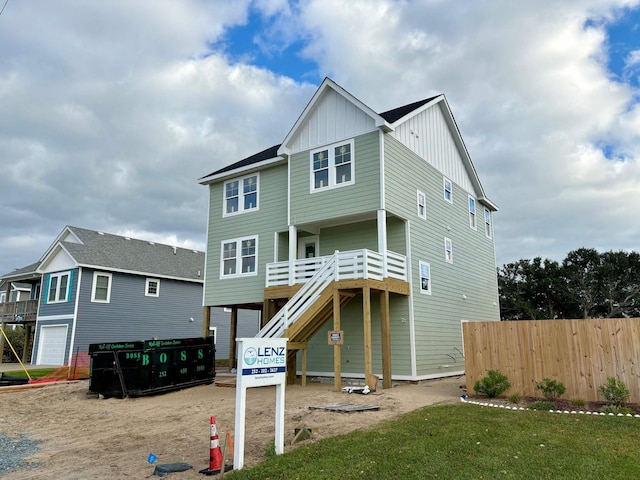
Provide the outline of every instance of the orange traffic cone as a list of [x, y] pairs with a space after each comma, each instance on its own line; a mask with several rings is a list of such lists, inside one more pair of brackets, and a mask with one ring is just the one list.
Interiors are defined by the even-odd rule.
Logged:
[[211, 415], [210, 420], [210, 427], [211, 431], [210, 436], [210, 464], [208, 469], [202, 469], [199, 473], [207, 475], [215, 475], [221, 472], [223, 467], [223, 458], [221, 449], [219, 443], [219, 438], [217, 432], [215, 417]]

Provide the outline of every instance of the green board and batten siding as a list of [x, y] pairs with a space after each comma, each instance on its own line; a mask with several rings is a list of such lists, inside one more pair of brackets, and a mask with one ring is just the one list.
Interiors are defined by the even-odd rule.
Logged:
[[380, 168], [379, 133], [376, 131], [355, 137], [353, 159], [355, 170], [354, 176], [355, 184], [314, 193], [310, 193], [310, 150], [293, 154], [291, 160], [291, 218], [293, 223], [297, 225], [326, 221], [336, 224], [340, 222], [339, 218], [374, 212], [380, 207]]
[[[259, 210], [222, 218], [224, 180], [210, 185], [210, 202], [209, 215], [217, 220], [209, 220], [210, 227], [207, 250], [205, 305], [217, 306], [263, 302], [265, 282], [265, 264], [273, 261], [274, 251], [274, 231], [287, 231], [287, 165], [281, 164], [260, 171], [259, 190]], [[220, 278], [220, 257], [222, 240], [258, 235], [257, 275], [232, 278]], [[212, 225], [218, 226], [212, 230]]]
[[[387, 206], [389, 212], [409, 220], [410, 228], [411, 263], [415, 333], [417, 377], [463, 370], [461, 320], [476, 321], [497, 320], [499, 316], [493, 240], [486, 236], [484, 226], [484, 208], [477, 200], [476, 205], [477, 230], [469, 227], [468, 193], [453, 182], [453, 203], [446, 201], [443, 195], [443, 174], [390, 136], [385, 136], [385, 171]], [[420, 293], [419, 270], [419, 261], [430, 263], [432, 295]], [[426, 195], [426, 221], [417, 215], [417, 189]], [[453, 240], [453, 264], [445, 260], [444, 237]], [[403, 172], [413, 172], [410, 176]]]

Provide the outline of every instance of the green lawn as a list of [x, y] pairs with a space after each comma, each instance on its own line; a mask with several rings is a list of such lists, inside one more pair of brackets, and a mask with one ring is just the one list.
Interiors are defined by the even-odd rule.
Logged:
[[[56, 368], [27, 368], [29, 374], [32, 379], [37, 379], [42, 377], [56, 370]], [[25, 371], [23, 369], [10, 371], [5, 372], [6, 375], [9, 376], [21, 378], [27, 378]]]
[[[371, 430], [364, 430], [302, 446], [289, 453], [270, 458], [255, 468], [228, 473], [225, 478], [232, 480], [247, 479], [265, 480], [292, 479], [312, 480], [317, 479], [455, 479], [629, 479], [640, 478], [640, 418], [564, 414], [530, 411], [515, 411], [460, 403], [460, 404], [426, 407], [382, 424]], [[353, 416], [367, 413], [347, 414]]]

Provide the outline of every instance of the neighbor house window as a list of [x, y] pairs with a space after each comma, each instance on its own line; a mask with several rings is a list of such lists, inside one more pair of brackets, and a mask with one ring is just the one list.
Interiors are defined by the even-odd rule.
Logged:
[[255, 275], [257, 272], [257, 236], [222, 241], [221, 264], [221, 277], [233, 277], [249, 275]]
[[431, 289], [430, 268], [430, 264], [422, 261], [419, 262], [420, 282], [420, 292], [424, 294], [431, 294]]
[[453, 261], [452, 240], [446, 237], [444, 239], [445, 254], [445, 258], [446, 262], [451, 263], [453, 263]]
[[485, 229], [485, 233], [488, 238], [492, 237], [491, 216], [491, 211], [490, 213], [489, 209], [485, 208], [484, 211]]
[[224, 209], [223, 216], [231, 215], [253, 211], [258, 209], [258, 199], [259, 177], [258, 173], [251, 175], [239, 178], [224, 183]]
[[419, 217], [425, 219], [426, 219], [426, 198], [424, 193], [420, 191], [417, 191], [417, 212]]
[[94, 272], [93, 280], [92, 293], [91, 301], [101, 303], [109, 303], [110, 299], [112, 279], [112, 274], [103, 272]]
[[64, 272], [49, 275], [49, 284], [47, 298], [47, 303], [55, 303], [66, 302], [70, 300], [70, 272]]
[[7, 292], [4, 292], [0, 293], [0, 303], [5, 303], [6, 293]]
[[476, 217], [476, 201], [473, 197], [469, 196], [469, 223], [471, 228], [475, 230], [477, 228]]
[[158, 279], [147, 278], [146, 280], [145, 291], [145, 296], [158, 297], [159, 295], [159, 290], [160, 280]]
[[348, 142], [335, 144], [328, 147], [311, 151], [311, 192], [316, 191], [354, 184], [354, 158], [353, 156], [354, 146], [353, 140]]
[[444, 199], [451, 203], [453, 202], [452, 191], [452, 184], [451, 180], [445, 177], [443, 177], [443, 183]]

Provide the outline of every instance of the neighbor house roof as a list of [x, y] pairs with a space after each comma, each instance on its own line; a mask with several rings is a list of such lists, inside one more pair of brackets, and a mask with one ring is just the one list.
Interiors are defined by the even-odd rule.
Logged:
[[39, 261], [24, 267], [15, 269], [12, 271], [1, 276], [0, 278], [3, 280], [10, 280], [14, 281], [21, 280], [25, 280], [37, 277], [40, 277], [40, 275], [37, 271], [40, 264]]
[[114, 271], [165, 278], [170, 278], [196, 282], [203, 282], [205, 256], [204, 252], [142, 240], [71, 226], [66, 226], [39, 262], [39, 272], [46, 271], [48, 263], [62, 251], [66, 252], [77, 266], [109, 271]]

